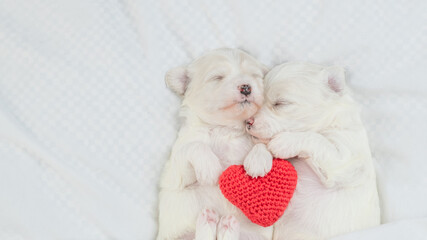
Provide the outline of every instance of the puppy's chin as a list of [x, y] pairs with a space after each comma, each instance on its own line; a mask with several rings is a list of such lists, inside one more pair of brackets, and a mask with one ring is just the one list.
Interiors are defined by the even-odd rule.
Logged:
[[234, 128], [238, 128], [244, 130], [245, 123], [244, 121], [254, 115], [259, 109], [259, 105], [249, 102], [236, 102], [223, 107], [216, 110], [210, 110], [205, 109], [201, 112], [199, 112], [199, 117], [211, 125], [215, 125], [226, 126]]
[[246, 101], [237, 102], [220, 109], [220, 110], [227, 118], [243, 122], [245, 120], [249, 118], [255, 114], [258, 110], [260, 106], [256, 103], [245, 100]]

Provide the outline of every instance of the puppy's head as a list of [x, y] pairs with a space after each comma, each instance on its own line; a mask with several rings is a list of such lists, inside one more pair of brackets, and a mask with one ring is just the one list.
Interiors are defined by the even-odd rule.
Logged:
[[347, 108], [351, 105], [352, 101], [345, 84], [345, 76], [344, 69], [340, 67], [324, 67], [317, 65], [302, 63], [286, 63], [278, 66], [272, 69], [267, 75], [265, 79], [265, 98], [263, 106], [260, 110], [254, 117], [247, 120], [247, 129], [250, 134], [261, 139], [269, 139], [279, 132], [286, 131], [318, 131], [339, 126], [345, 124], [342, 110]]
[[265, 67], [248, 54], [238, 49], [219, 49], [207, 53], [186, 66], [174, 68], [166, 73], [166, 85], [183, 98], [183, 105], [203, 121], [211, 125], [234, 126], [243, 126], [244, 120], [252, 116], [261, 107], [263, 100], [263, 77], [266, 71]]

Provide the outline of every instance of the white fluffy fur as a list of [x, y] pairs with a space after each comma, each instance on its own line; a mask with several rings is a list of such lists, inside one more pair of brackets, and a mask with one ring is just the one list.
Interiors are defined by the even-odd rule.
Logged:
[[[252, 145], [251, 138], [245, 131], [245, 120], [255, 114], [262, 104], [263, 100], [263, 77], [266, 69], [249, 55], [239, 50], [221, 49], [207, 53], [187, 66], [173, 69], [166, 74], [166, 83], [174, 91], [183, 98], [180, 114], [183, 119], [183, 123], [161, 178], [159, 201], [159, 225], [158, 240], [169, 239], [211, 239], [228, 240], [241, 239], [271, 239], [272, 233], [272, 227], [264, 228], [252, 223], [235, 207], [224, 198], [219, 189], [217, 182], [220, 174], [230, 165], [245, 163], [247, 170], [255, 175], [264, 175], [271, 167], [272, 157], [264, 146], [257, 146], [251, 153]], [[252, 92], [247, 97], [240, 93], [239, 86], [244, 84], [250, 84]], [[262, 164], [254, 164], [261, 157], [266, 158]]]
[[339, 234], [377, 225], [381, 222], [375, 175], [370, 151], [366, 134], [359, 115], [359, 110], [346, 87], [344, 70], [339, 67], [324, 67], [316, 65], [300, 63], [288, 63], [276, 67], [267, 74], [265, 81], [265, 100], [261, 110], [249, 121], [253, 124], [247, 126], [248, 130], [253, 136], [268, 142], [268, 149], [277, 157], [291, 160], [298, 173], [298, 184], [293, 197], [284, 215], [274, 226], [274, 239], [298, 240], [311, 239], [326, 239]]

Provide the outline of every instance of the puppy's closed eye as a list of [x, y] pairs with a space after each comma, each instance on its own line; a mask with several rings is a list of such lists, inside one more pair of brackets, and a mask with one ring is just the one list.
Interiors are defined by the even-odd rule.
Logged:
[[213, 81], [220, 81], [224, 79], [226, 77], [223, 75], [215, 75], [209, 78], [209, 79]]
[[222, 75], [216, 75], [212, 77], [209, 79], [216, 81], [220, 81], [224, 79], [224, 76]]
[[286, 106], [293, 104], [292, 102], [285, 100], [277, 100], [277, 101], [273, 103], [273, 107], [277, 109], [278, 108]]

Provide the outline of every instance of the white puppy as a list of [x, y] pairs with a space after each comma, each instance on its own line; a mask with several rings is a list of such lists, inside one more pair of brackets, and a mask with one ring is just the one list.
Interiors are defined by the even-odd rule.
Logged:
[[267, 74], [265, 81], [265, 101], [259, 112], [249, 120], [247, 127], [250, 134], [268, 143], [268, 148], [275, 157], [291, 160], [298, 173], [298, 181], [295, 193], [284, 215], [274, 226], [274, 239], [300, 240], [311, 239], [326, 239], [336, 235], [380, 224], [380, 214], [376, 180], [372, 159], [365, 130], [359, 115], [359, 109], [351, 97], [345, 83], [344, 69], [337, 67], [324, 67], [316, 65], [300, 63], [288, 63], [276, 67]]
[[252, 57], [240, 50], [220, 49], [209, 52], [185, 67], [180, 67], [170, 70], [166, 76], [166, 85], [183, 98], [180, 114], [183, 122], [169, 160], [166, 165], [161, 179], [159, 201], [159, 225], [158, 240], [169, 239], [239, 239], [261, 239], [272, 238], [272, 227], [264, 228], [252, 223], [235, 207], [224, 198], [220, 191], [217, 183], [220, 175], [228, 166], [245, 163], [246, 169], [254, 176], [264, 176], [271, 168], [272, 156], [263, 144], [253, 145], [251, 138], [245, 131], [245, 120], [254, 115], [263, 103], [263, 77], [266, 69]]

